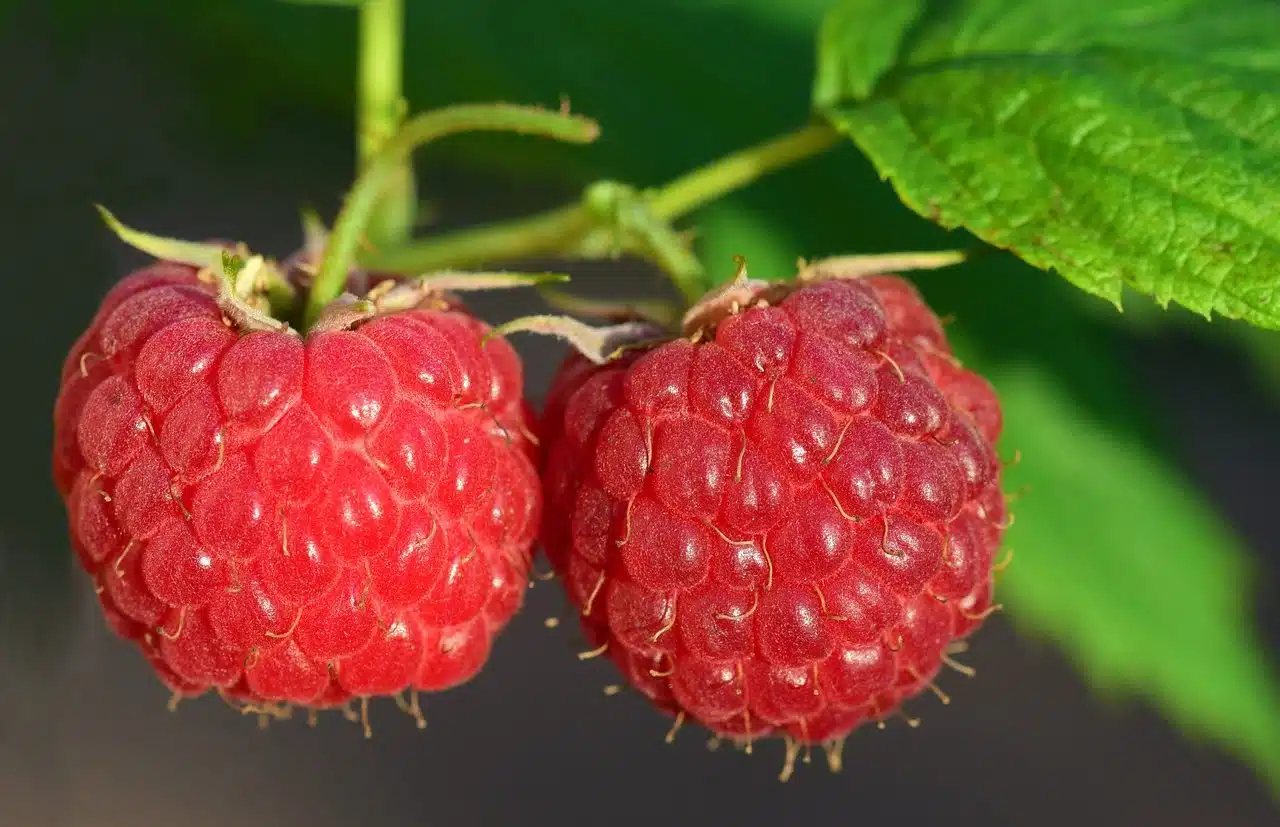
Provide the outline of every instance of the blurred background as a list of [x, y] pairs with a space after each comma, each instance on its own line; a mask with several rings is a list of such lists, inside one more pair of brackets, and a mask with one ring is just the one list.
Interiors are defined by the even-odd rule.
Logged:
[[[0, 0], [0, 233], [6, 258], [4, 476], [0, 501], [0, 823], [1, 827], [467, 825], [890, 823], [901, 825], [1275, 825], [1277, 800], [1249, 766], [1193, 734], [1212, 730], [1246, 756], [1266, 752], [1254, 713], [1276, 705], [1264, 677], [1278, 648], [1280, 342], [1273, 336], [1155, 311], [1135, 297], [1125, 315], [1005, 256], [920, 280], [969, 363], [990, 375], [1007, 402], [1006, 459], [1020, 449], [1008, 614], [993, 617], [966, 656], [978, 679], [944, 678], [950, 707], [925, 696], [907, 707], [924, 724], [859, 731], [846, 746], [844, 774], [829, 776], [820, 757], [781, 785], [782, 744], [707, 752], [705, 734], [689, 727], [664, 745], [668, 723], [633, 695], [605, 696], [611, 667], [574, 658], [580, 641], [553, 583], [539, 584], [477, 681], [427, 702], [423, 733], [388, 702], [372, 707], [373, 740], [335, 714], [260, 728], [209, 697], [166, 711], [167, 694], [137, 654], [108, 633], [68, 548], [63, 510], [49, 478], [50, 417], [62, 358], [111, 282], [144, 259], [112, 238], [90, 206], [101, 201], [132, 225], [181, 238], [232, 237], [279, 257], [299, 246], [298, 208], [309, 203], [331, 218], [352, 175], [355, 18], [348, 10], [283, 6], [266, 0], [77, 2]], [[819, 0], [633, 0], [625, 5], [566, 0], [411, 1], [406, 84], [415, 109], [463, 99], [556, 104], [562, 94], [605, 128], [598, 145], [574, 149], [500, 138], [456, 139], [421, 156], [425, 233], [556, 206], [601, 175], [653, 186], [726, 152], [792, 128], [805, 120]], [[746, 253], [756, 273], [786, 273], [797, 257], [963, 244], [908, 211], [851, 146], [773, 178], [695, 217], [704, 261], [729, 276], [733, 253]], [[633, 262], [567, 264], [580, 292], [628, 297], [664, 290], [657, 274]], [[564, 351], [550, 339], [518, 339], [535, 403]], [[498, 322], [538, 308], [531, 294], [516, 292], [476, 300], [481, 315]]]

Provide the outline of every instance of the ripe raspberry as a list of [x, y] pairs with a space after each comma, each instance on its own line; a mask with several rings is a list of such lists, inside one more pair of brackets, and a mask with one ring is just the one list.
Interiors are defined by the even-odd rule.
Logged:
[[1001, 430], [1001, 409], [989, 384], [956, 363], [939, 322], [910, 283], [887, 275], [845, 280], [811, 276], [786, 285], [737, 282], [686, 315], [686, 337], [635, 350], [598, 365], [575, 353], [564, 363], [552, 387], [542, 424], [545, 447], [543, 543], [582, 618], [590, 643], [611, 656], [627, 680], [661, 709], [743, 742], [773, 734], [787, 738], [789, 760], [800, 744], [825, 744], [836, 757], [842, 738], [864, 721], [882, 720], [932, 684], [951, 644], [973, 632], [992, 608], [992, 559], [1003, 534], [1005, 511], [994, 444]]
[[541, 505], [518, 356], [503, 338], [481, 342], [490, 329], [451, 300], [299, 336], [289, 329], [248, 331], [221, 310], [217, 292], [194, 267], [163, 261], [131, 274], [113, 288], [65, 361], [55, 413], [54, 477], [67, 506], [73, 547], [95, 582], [107, 621], [120, 636], [136, 643], [174, 693], [195, 696], [211, 688], [261, 709], [287, 704], [321, 707], [408, 690], [437, 691], [466, 682], [485, 664], [493, 638], [521, 606]]

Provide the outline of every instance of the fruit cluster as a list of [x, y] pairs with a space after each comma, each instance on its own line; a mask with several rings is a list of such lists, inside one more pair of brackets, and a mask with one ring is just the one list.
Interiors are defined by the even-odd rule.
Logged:
[[646, 330], [613, 353], [575, 352], [561, 366], [538, 424], [524, 398], [521, 362], [509, 343], [443, 290], [424, 290], [411, 302], [333, 315], [302, 334], [283, 324], [258, 325], [211, 268], [160, 260], [114, 286], [66, 360], [55, 415], [54, 475], [67, 507], [73, 547], [93, 580], [110, 627], [138, 647], [177, 697], [215, 690], [248, 710], [319, 709], [410, 691], [437, 691], [465, 682], [482, 669], [494, 638], [520, 608], [537, 536], [582, 620], [592, 651], [612, 658], [626, 680], [660, 709], [742, 742], [777, 734], [794, 744], [835, 744], [863, 721], [883, 719], [931, 685], [954, 643], [970, 634], [992, 609], [992, 560], [1007, 520], [994, 444], [1001, 430], [1001, 409], [988, 383], [956, 362], [937, 318], [909, 283], [893, 275], [846, 277], [812, 268], [783, 283], [736, 281], [690, 308], [680, 329]]

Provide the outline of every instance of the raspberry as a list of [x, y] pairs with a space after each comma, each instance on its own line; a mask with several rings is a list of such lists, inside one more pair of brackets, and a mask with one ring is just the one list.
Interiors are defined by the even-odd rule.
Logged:
[[437, 691], [463, 683], [482, 669], [495, 636], [521, 606], [541, 506], [520, 361], [504, 338], [481, 343], [490, 329], [451, 300], [299, 335], [287, 329], [251, 330], [227, 317], [203, 271], [163, 260], [126, 277], [113, 288], [66, 360], [55, 412], [54, 478], [67, 506], [73, 547], [94, 581], [108, 624], [138, 646], [176, 698], [213, 689], [252, 708], [327, 707], [408, 690]]
[[661, 709], [743, 743], [771, 735], [787, 738], [789, 765], [800, 745], [824, 744], [837, 762], [842, 738], [865, 721], [882, 721], [932, 684], [955, 641], [972, 633], [992, 609], [992, 558], [1002, 538], [1005, 516], [995, 444], [1001, 429], [1001, 410], [989, 383], [957, 363], [938, 320], [911, 284], [891, 275], [852, 279], [812, 277], [781, 285], [737, 282], [686, 315], [686, 337], [639, 347], [597, 365], [577, 353], [565, 360], [553, 384], [542, 423], [546, 512], [541, 538], [596, 651], [609, 655], [629, 682]]

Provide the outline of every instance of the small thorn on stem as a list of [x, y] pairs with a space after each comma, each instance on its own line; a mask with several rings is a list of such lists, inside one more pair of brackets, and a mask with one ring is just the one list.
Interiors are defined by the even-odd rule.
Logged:
[[765, 591], [771, 591], [773, 583], [774, 571], [772, 559], [767, 547], [767, 534], [761, 537], [760, 547], [766, 563], [767, 571]]
[[823, 460], [821, 465], [828, 466], [833, 462], [839, 451], [846, 436], [847, 432], [856, 418], [851, 416], [842, 429], [833, 448]]
[[[620, 548], [626, 545], [630, 538], [631, 530], [632, 508], [635, 499], [633, 496], [628, 502], [624, 517], [624, 536], [620, 539], [615, 541], [615, 545]], [[647, 465], [645, 467], [652, 467]]]
[[972, 678], [976, 677], [976, 670], [972, 667], [959, 662], [944, 652], [941, 658], [942, 663], [957, 672], [968, 678]]
[[785, 749], [783, 766], [778, 777], [779, 782], [784, 783], [788, 782], [794, 774], [796, 760], [799, 756], [801, 745], [794, 739], [788, 736], [783, 736]]
[[879, 351], [875, 351], [875, 353], [892, 366], [902, 384], [905, 384], [905, 374], [903, 370], [896, 360], [893, 359], [887, 352]]
[[671, 744], [675, 741], [675, 736], [682, 726], [685, 720], [685, 712], [679, 710], [672, 725], [664, 737], [665, 744]]
[[88, 376], [87, 362], [90, 358], [99, 359], [105, 358], [99, 354], [89, 352], [85, 352], [79, 359], [79, 370], [82, 378], [87, 378]]
[[173, 633], [169, 633], [164, 625], [159, 626], [156, 630], [162, 637], [170, 641], [177, 640], [181, 635], [184, 629], [187, 612], [187, 606], [180, 609], [177, 628]]
[[[745, 739], [744, 753], [748, 755], [753, 754], [753, 746], [754, 734], [752, 728], [751, 716], [749, 707], [744, 707], [743, 711], [743, 715]], [[742, 667], [740, 660], [738, 666], [741, 675]]]
[[822, 745], [826, 756], [828, 766], [831, 773], [838, 773], [842, 771], [843, 765], [842, 755], [845, 743], [845, 739], [841, 738], [836, 740], [826, 742]]
[[577, 658], [582, 661], [593, 659], [603, 655], [608, 649], [609, 645], [607, 641], [595, 649], [588, 651], [578, 653]]
[[419, 692], [415, 687], [410, 693], [410, 701], [408, 713], [414, 720], [418, 730], [426, 729], [427, 723], [421, 708]]
[[659, 639], [673, 628], [676, 622], [676, 616], [675, 603], [673, 600], [671, 606], [670, 617], [664, 623], [664, 625], [653, 634], [650, 639], [650, 643], [656, 643]]
[[[660, 670], [652, 667], [648, 671], [650, 676], [657, 678], [668, 677], [675, 673], [675, 665], [674, 658], [668, 654], [667, 656], [669, 664], [667, 670]], [[655, 666], [661, 662], [662, 654], [660, 653], [654, 660]]]
[[759, 592], [754, 587], [752, 591], [753, 599], [753, 603], [751, 608], [744, 614], [737, 614], [717, 613], [714, 617], [718, 620], [735, 621], [741, 621], [749, 619], [757, 610], [759, 606]]
[[824, 476], [819, 475], [818, 480], [832, 500], [842, 517], [848, 522], [856, 524], [862, 522], [859, 518], [848, 513]]
[[583, 617], [590, 616], [594, 602], [604, 585], [605, 579], [605, 572], [602, 570], [584, 607], [583, 612]]
[[300, 606], [291, 625], [284, 633], [278, 634], [268, 631], [264, 632], [265, 636], [275, 639], [285, 639], [291, 636], [296, 629], [300, 621], [304, 607]]
[[966, 619], [972, 621], [977, 621], [984, 620], [993, 614], [1004, 609], [1003, 604], [993, 604], [981, 613], [974, 614], [962, 609], [958, 612]]
[[131, 538], [130, 539], [120, 554], [115, 561], [112, 567], [113, 573], [117, 579], [123, 579], [124, 573], [120, 567], [133, 548], [135, 543], [135, 539]]

